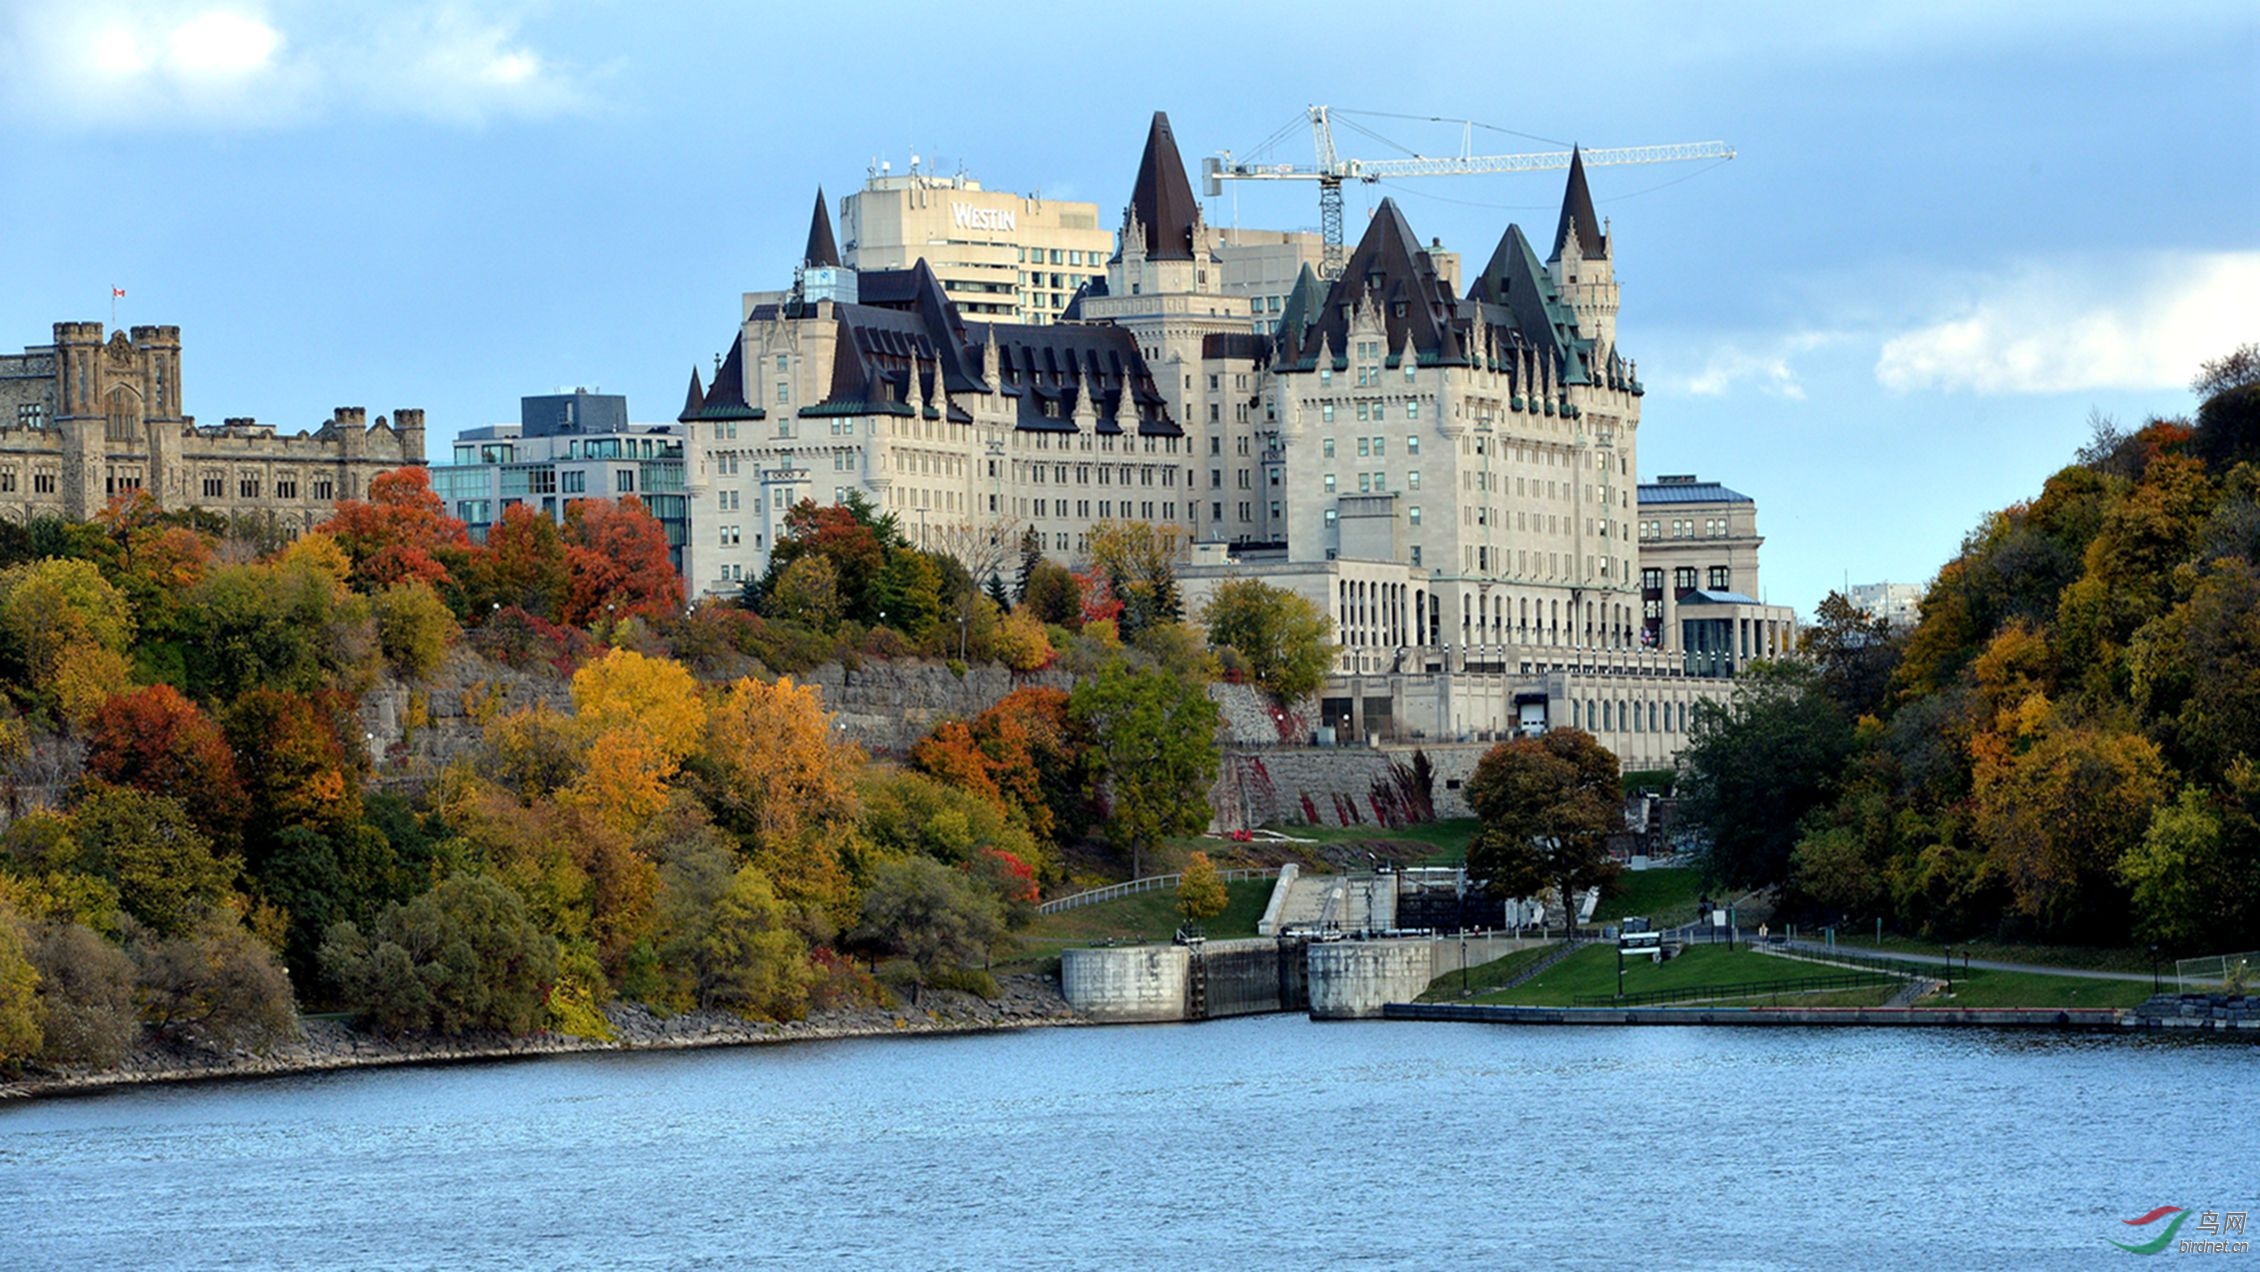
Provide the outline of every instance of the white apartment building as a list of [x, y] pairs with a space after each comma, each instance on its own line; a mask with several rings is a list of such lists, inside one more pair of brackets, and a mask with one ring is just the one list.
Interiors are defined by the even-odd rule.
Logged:
[[1055, 322], [1080, 287], [1103, 274], [1114, 238], [1101, 224], [1097, 204], [988, 190], [968, 176], [921, 173], [915, 168], [906, 176], [875, 170], [860, 190], [844, 199], [839, 210], [842, 250], [828, 262], [860, 272], [901, 271], [925, 260], [960, 313], [988, 320], [1033, 324]]

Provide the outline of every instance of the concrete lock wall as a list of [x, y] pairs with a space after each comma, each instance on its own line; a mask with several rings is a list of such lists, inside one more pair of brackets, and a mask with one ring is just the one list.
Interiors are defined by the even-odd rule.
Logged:
[[1144, 946], [1117, 948], [1065, 949], [1061, 956], [1062, 993], [1073, 1007], [1101, 1021], [1170, 1021], [1186, 1019], [1189, 954], [1183, 946]]
[[1384, 1003], [1411, 1001], [1425, 990], [1433, 977], [1433, 956], [1429, 940], [1312, 943], [1308, 952], [1310, 1014], [1313, 1019], [1354, 1019], [1379, 1017]]

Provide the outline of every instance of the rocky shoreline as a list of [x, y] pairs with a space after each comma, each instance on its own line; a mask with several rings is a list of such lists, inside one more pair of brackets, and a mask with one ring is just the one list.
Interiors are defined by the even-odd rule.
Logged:
[[688, 1049], [885, 1036], [953, 1034], [1092, 1023], [1066, 1003], [1055, 981], [1042, 976], [998, 976], [999, 997], [993, 1000], [955, 991], [927, 990], [917, 1005], [818, 1012], [794, 1022], [751, 1021], [725, 1012], [703, 1010], [664, 1018], [640, 1005], [615, 1004], [603, 1009], [618, 1038], [604, 1041], [559, 1034], [387, 1038], [360, 1032], [337, 1020], [315, 1019], [302, 1022], [302, 1038], [255, 1053], [212, 1054], [153, 1047], [138, 1049], [115, 1068], [88, 1072], [43, 1072], [0, 1083], [0, 1101], [62, 1096], [152, 1084], [293, 1075], [335, 1070], [523, 1058], [550, 1055]]

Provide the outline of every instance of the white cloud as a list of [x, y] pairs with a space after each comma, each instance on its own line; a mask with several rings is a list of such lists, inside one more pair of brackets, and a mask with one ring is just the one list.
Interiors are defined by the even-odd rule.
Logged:
[[1885, 339], [1873, 372], [1878, 382], [1895, 393], [1929, 389], [1997, 394], [2164, 388], [2185, 385], [2201, 361], [2260, 335], [2260, 251], [2204, 254], [2155, 254], [2131, 260], [2029, 266], [1973, 283], [1970, 302], [1957, 312]]
[[1721, 397], [1747, 386], [1767, 395], [1801, 401], [1807, 396], [1792, 359], [1842, 340], [1841, 334], [1822, 331], [1801, 331], [1785, 336], [1759, 340], [1741, 339], [1718, 344], [1699, 356], [1700, 369], [1685, 377], [1668, 377], [1666, 386], [1694, 396]]
[[555, 115], [583, 105], [573, 71], [527, 44], [514, 19], [484, 17], [454, 3], [323, 3], [307, 0], [35, 0], [0, 21], [0, 51], [19, 73], [0, 81], [0, 117], [16, 116], [67, 129], [290, 128], [351, 114], [409, 115], [456, 123]]

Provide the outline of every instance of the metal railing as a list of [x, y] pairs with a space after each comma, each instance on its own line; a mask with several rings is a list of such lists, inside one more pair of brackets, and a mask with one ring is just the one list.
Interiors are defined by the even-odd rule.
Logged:
[[[1146, 892], [1177, 887], [1183, 878], [1181, 872], [1163, 875], [1149, 876], [1042, 902], [1037, 907], [1039, 914], [1052, 914]], [[1279, 867], [1219, 869], [1218, 874], [1225, 883], [1276, 878]]]

